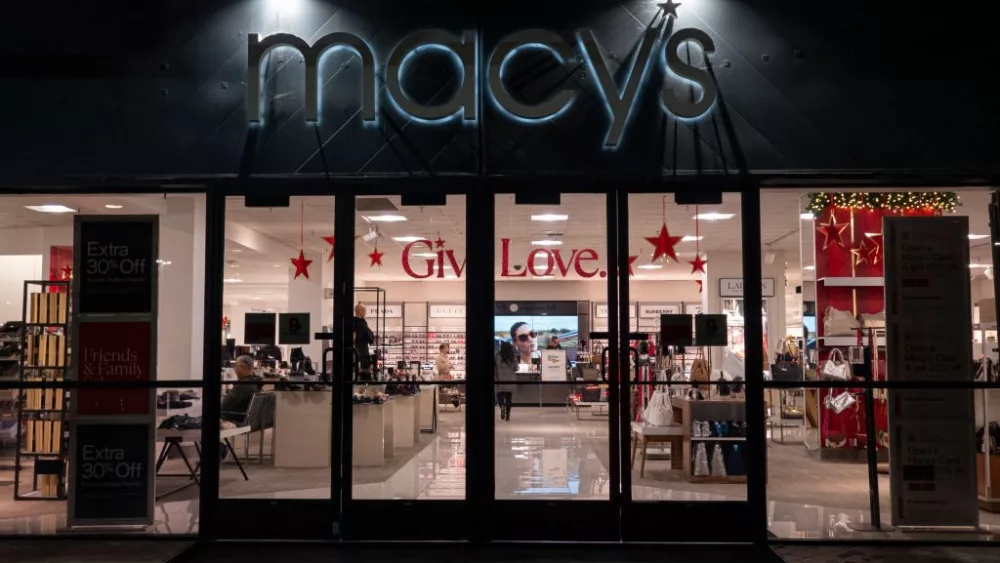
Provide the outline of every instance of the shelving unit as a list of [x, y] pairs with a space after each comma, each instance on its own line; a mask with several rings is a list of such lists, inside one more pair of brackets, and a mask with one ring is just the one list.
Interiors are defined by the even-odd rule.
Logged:
[[[65, 438], [69, 408], [70, 392], [60, 389], [25, 389], [20, 394], [17, 418], [18, 425], [14, 491], [14, 500], [66, 500], [66, 466], [68, 445]], [[21, 381], [25, 383], [47, 383], [60, 382], [66, 379], [71, 350], [70, 335], [70, 281], [26, 281], [24, 286], [23, 307], [24, 329], [22, 333], [20, 367]], [[28, 467], [32, 467], [31, 491], [23, 493], [20, 472]]]
[[428, 326], [405, 326], [402, 333], [403, 343], [403, 353], [404, 359], [408, 362], [420, 362], [422, 365], [428, 361]]

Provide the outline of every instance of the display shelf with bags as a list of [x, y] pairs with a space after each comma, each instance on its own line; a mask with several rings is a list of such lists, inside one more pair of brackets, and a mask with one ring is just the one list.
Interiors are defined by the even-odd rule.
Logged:
[[[18, 425], [14, 491], [14, 500], [66, 500], [66, 471], [68, 448], [66, 437], [70, 393], [62, 389], [48, 388], [30, 388], [22, 391], [19, 398], [17, 421]], [[48, 384], [64, 381], [67, 375], [71, 350], [70, 335], [70, 281], [26, 281], [24, 288], [24, 327], [21, 344], [23, 352], [20, 362], [21, 381], [25, 383]], [[21, 472], [31, 470], [31, 488], [25, 493]]]

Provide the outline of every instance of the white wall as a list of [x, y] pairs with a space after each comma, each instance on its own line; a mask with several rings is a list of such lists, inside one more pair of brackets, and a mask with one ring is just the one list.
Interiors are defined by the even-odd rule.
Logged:
[[[495, 284], [496, 299], [501, 301], [514, 300], [592, 301], [603, 303], [607, 301], [607, 285], [602, 281], [570, 281], [553, 280], [549, 281], [500, 281]], [[465, 302], [465, 281], [364, 282], [359, 280], [356, 285], [378, 287], [386, 290], [386, 300], [391, 303], [413, 301], [449, 303], [448, 302]], [[693, 302], [703, 300], [694, 281], [634, 281], [630, 283], [630, 301], [635, 302]]]
[[23, 313], [22, 303], [23, 299], [24, 282], [30, 280], [43, 280], [42, 255], [0, 255], [0, 323], [21, 320]]

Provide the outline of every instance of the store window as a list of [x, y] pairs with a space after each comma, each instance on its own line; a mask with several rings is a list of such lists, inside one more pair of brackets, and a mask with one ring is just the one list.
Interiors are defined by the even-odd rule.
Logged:
[[991, 440], [982, 438], [983, 428], [995, 422], [996, 310], [993, 279], [995, 238], [990, 233], [990, 193], [984, 190], [939, 191], [918, 189], [880, 190], [850, 191], [775, 190], [762, 192], [763, 275], [784, 278], [786, 321], [768, 351], [766, 391], [769, 415], [767, 460], [770, 531], [778, 538], [870, 539], [875, 531], [900, 539], [930, 537], [910, 534], [910, 527], [932, 531], [948, 528], [973, 541], [998, 524], [990, 502]]
[[484, 376], [466, 363], [465, 265], [466, 261], [466, 213], [465, 196], [448, 196], [444, 206], [404, 206], [399, 197], [360, 197], [356, 198], [354, 292], [356, 362], [354, 372], [346, 379], [353, 380], [352, 439], [352, 497], [357, 500], [459, 500], [466, 497], [466, 378]]
[[[628, 283], [630, 326], [630, 380], [631, 492], [633, 501], [746, 501], [748, 466], [751, 461], [746, 444], [748, 421], [745, 408], [746, 378], [743, 358], [746, 347], [753, 345], [744, 337], [746, 304], [742, 298], [742, 239], [739, 194], [724, 194], [721, 205], [677, 205], [672, 194], [633, 194], [629, 196], [629, 264]], [[760, 304], [766, 315], [780, 309], [772, 297]]]
[[231, 197], [226, 200], [225, 253], [223, 277], [222, 374], [220, 498], [264, 498], [331, 499], [331, 457], [333, 422], [332, 356], [324, 352], [332, 346], [314, 335], [328, 331], [333, 322], [334, 197], [291, 197], [287, 207], [252, 207], [241, 197]]
[[[152, 428], [172, 414], [197, 417], [202, 391], [205, 197], [199, 194], [79, 195], [7, 196], [0, 199], [0, 483], [0, 534], [54, 534], [88, 525], [121, 524], [124, 519], [150, 533], [197, 533], [199, 509], [196, 487], [178, 496], [166, 494], [177, 483], [166, 477], [182, 462], [174, 451], [160, 466], [151, 463], [164, 448], [164, 433]], [[93, 451], [106, 449], [122, 456], [116, 465], [94, 459]], [[149, 384], [146, 388], [94, 388], [91, 384]], [[75, 377], [86, 386], [75, 390], [60, 385]], [[11, 382], [38, 384], [35, 388], [13, 389]], [[86, 222], [74, 233], [75, 220]], [[183, 447], [193, 453], [193, 439]]]
[[558, 205], [516, 205], [514, 195], [496, 195], [495, 288], [494, 324], [496, 377], [495, 442], [495, 498], [509, 500], [608, 500], [610, 463], [607, 355], [607, 308], [606, 199], [605, 195], [563, 194]]

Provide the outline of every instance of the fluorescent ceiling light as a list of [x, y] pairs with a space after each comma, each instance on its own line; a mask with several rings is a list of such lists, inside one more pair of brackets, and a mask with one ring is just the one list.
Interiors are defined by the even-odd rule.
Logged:
[[397, 237], [393, 237], [393, 240], [397, 242], [402, 242], [407, 243], [419, 241], [424, 239], [424, 237], [416, 236], [401, 236]]
[[805, 220], [812, 220], [815, 218], [814, 217], [813, 213], [809, 212], [804, 212], [800, 214], [800, 219]]
[[61, 205], [55, 204], [45, 204], [47, 205], [31, 206], [25, 206], [27, 209], [39, 212], [48, 213], [75, 213], [77, 210]]
[[544, 214], [531, 215], [531, 221], [547, 222], [551, 222], [564, 221], [568, 220], [568, 215], [564, 214], [555, 214], [550, 213]]
[[703, 236], [684, 235], [681, 241], [682, 242], [691, 242], [700, 241], [704, 239], [704, 236]]
[[222, 281], [225, 283], [242, 283], [243, 280], [242, 280], [238, 278], [226, 278]]
[[122, 205], [114, 204], [105, 204], [105, 208], [114, 210], [121, 209], [124, 207]]
[[563, 241], [557, 240], [546, 239], [544, 240], [539, 240], [531, 241], [531, 244], [537, 246], [558, 246], [563, 244]]
[[806, 266], [802, 268], [804, 269], [803, 270], [809, 271], [813, 271], [815, 270], [815, 266]]
[[398, 222], [407, 221], [406, 217], [401, 215], [386, 214], [382, 215], [365, 216], [364, 219], [369, 222]]
[[710, 221], [723, 220], [727, 220], [732, 218], [736, 215], [732, 213], [721, 213], [712, 211], [712, 212], [701, 213], [693, 217], [693, 219], [698, 219]]
[[664, 267], [660, 264], [646, 264], [638, 266], [638, 269], [651, 270], [661, 269]]
[[980, 240], [986, 238], [987, 238], [991, 235], [981, 234], [969, 234], [968, 237], [971, 240]]

